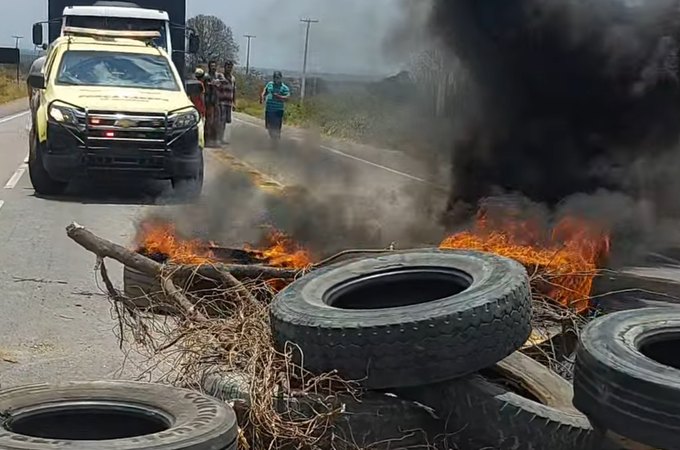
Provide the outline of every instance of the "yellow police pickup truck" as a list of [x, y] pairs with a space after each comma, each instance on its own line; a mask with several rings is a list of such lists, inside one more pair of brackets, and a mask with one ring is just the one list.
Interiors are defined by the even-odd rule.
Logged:
[[[119, 176], [171, 180], [175, 190], [191, 197], [200, 196], [203, 183], [203, 123], [199, 113], [190, 100], [179, 75], [168, 54], [153, 44], [158, 32], [140, 31], [114, 31], [66, 27], [65, 34], [50, 45], [42, 71], [28, 75], [28, 83], [33, 92], [31, 102], [32, 127], [30, 133], [29, 174], [36, 193], [44, 195], [62, 194], [71, 179], [80, 176]], [[189, 84], [186, 89], [193, 89], [197, 85]]]

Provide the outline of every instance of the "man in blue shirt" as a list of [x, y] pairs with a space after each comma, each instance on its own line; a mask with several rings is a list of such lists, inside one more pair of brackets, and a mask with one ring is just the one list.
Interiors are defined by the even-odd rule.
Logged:
[[282, 72], [276, 71], [273, 75], [273, 81], [269, 81], [265, 86], [260, 97], [260, 103], [265, 103], [265, 124], [271, 138], [276, 141], [280, 138], [285, 108], [285, 104], [290, 97], [290, 89], [282, 80]]

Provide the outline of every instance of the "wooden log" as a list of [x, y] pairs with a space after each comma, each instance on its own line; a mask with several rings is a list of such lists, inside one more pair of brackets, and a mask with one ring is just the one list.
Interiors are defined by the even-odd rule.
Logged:
[[168, 271], [180, 278], [188, 278], [196, 274], [208, 278], [215, 280], [221, 280], [226, 271], [238, 279], [279, 279], [290, 280], [295, 278], [303, 272], [296, 269], [290, 269], [278, 268], [256, 265], [221, 264], [216, 262], [215, 264], [192, 265], [170, 265]]
[[199, 321], [207, 321], [205, 317], [194, 309], [194, 306], [174, 284], [170, 278], [162, 276], [164, 266], [136, 252], [97, 236], [79, 224], [74, 222], [66, 227], [67, 236], [86, 249], [100, 258], [113, 258], [122, 264], [162, 280], [163, 286], [168, 299], [183, 312], [189, 316]]

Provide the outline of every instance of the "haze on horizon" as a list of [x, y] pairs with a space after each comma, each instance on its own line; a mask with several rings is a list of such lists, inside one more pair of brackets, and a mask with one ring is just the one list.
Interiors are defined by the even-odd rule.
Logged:
[[[200, 14], [216, 15], [232, 28], [240, 48], [239, 61], [245, 65], [246, 53], [246, 41], [243, 34], [252, 34], [258, 36], [252, 41], [251, 65], [255, 67], [274, 68], [290, 71], [301, 70], [305, 27], [299, 20], [306, 17], [320, 19], [319, 24], [312, 24], [308, 68], [310, 72], [340, 73], [370, 75], [386, 75], [399, 70], [401, 64], [385, 59], [382, 51], [392, 25], [400, 18], [399, 0], [343, 0], [341, 8], [333, 0], [232, 0], [227, 4], [213, 0], [187, 0], [188, 18]], [[21, 35], [20, 48], [32, 49], [30, 39], [32, 23], [47, 19], [47, 0], [23, 0], [20, 8], [12, 9], [8, 8], [0, 18], [0, 29], [6, 32], [0, 36], [0, 46], [15, 46], [13, 35]]]

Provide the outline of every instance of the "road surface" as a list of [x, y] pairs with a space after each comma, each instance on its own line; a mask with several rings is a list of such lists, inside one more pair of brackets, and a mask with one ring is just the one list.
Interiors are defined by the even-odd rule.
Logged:
[[[326, 199], [328, 221], [335, 222], [340, 200], [362, 203], [363, 212], [349, 221], [346, 211], [341, 214], [351, 228], [370, 218], [374, 224], [390, 221], [391, 231], [382, 238], [398, 237], [406, 229], [398, 223], [412, 223], [417, 219], [416, 206], [421, 210], [436, 197], [425, 169], [413, 164], [411, 173], [404, 170], [409, 161], [398, 154], [354, 146], [329, 144], [298, 135], [275, 150], [271, 149], [266, 135], [257, 122], [241, 119], [235, 126], [232, 143], [226, 150], [214, 149], [207, 152], [205, 196], [199, 206], [178, 204], [167, 197], [168, 183], [127, 183], [123, 186], [92, 181], [76, 183], [62, 199], [46, 200], [35, 196], [26, 170], [28, 117], [24, 100], [0, 106], [0, 286], [2, 295], [0, 321], [0, 384], [4, 387], [35, 382], [136, 377], [141, 369], [125, 358], [118, 346], [110, 305], [97, 284], [94, 272], [94, 257], [65, 237], [65, 227], [74, 220], [101, 236], [126, 245], [132, 242], [136, 223], [148, 214], [175, 214], [206, 226], [208, 232], [230, 234], [232, 241], [240, 238], [233, 230], [244, 229], [243, 216], [255, 218], [252, 212], [244, 213], [250, 203], [236, 195], [245, 178], [255, 175], [237, 164], [239, 172], [234, 172], [234, 156], [241, 158], [286, 185], [304, 183], [322, 205]], [[122, 267], [110, 261], [108, 267], [114, 282], [120, 287]]]

